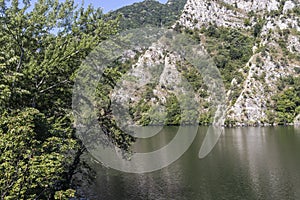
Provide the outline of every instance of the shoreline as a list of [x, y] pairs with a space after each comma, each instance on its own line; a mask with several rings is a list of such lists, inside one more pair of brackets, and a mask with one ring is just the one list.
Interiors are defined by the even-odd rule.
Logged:
[[[248, 127], [289, 127], [293, 126], [296, 127], [300, 127], [300, 123], [289, 123], [285, 124], [238, 124], [222, 125], [221, 127], [227, 128], [231, 128]], [[213, 125], [211, 124], [171, 124], [167, 125], [161, 124], [152, 124], [150, 125], [143, 125], [131, 126], [134, 127], [155, 127], [162, 126], [171, 127], [188, 126], [199, 126], [208, 127]]]

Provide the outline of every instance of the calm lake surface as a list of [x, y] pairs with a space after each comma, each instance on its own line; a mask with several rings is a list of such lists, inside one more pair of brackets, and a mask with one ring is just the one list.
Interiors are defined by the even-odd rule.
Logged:
[[[200, 160], [198, 157], [199, 150], [203, 141], [207, 128], [203, 127], [199, 127], [198, 133], [191, 147], [184, 153], [182, 157], [167, 167], [155, 172], [143, 174], [133, 174], [125, 173], [103, 167], [95, 162], [89, 163], [96, 172], [96, 179], [85, 191], [89, 193], [90, 199], [109, 200], [219, 200], [230, 200], [248, 200], [262, 199], [279, 200], [300, 199], [300, 128], [288, 127], [237, 128], [225, 129], [224, 133], [211, 153], [205, 158]], [[148, 152], [162, 147], [172, 140], [177, 131], [177, 127], [168, 127], [163, 129], [160, 133], [148, 139], [139, 139], [135, 145], [135, 151], [140, 152]]]

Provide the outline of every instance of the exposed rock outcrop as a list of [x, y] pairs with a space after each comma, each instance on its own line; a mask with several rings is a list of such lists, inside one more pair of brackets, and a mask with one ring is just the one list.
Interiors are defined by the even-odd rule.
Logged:
[[[226, 27], [244, 29], [252, 29], [259, 21], [253, 17], [248, 17], [250, 11], [254, 11], [261, 19], [262, 26], [260, 36], [261, 40], [253, 48], [254, 53], [246, 66], [249, 70], [241, 85], [237, 85], [236, 80], [232, 80], [232, 84], [242, 88], [241, 92], [236, 102], [228, 102], [229, 107], [228, 112], [228, 118], [240, 124], [245, 123], [245, 124], [262, 123], [268, 121], [267, 116], [268, 105], [272, 102], [272, 96], [280, 92], [277, 88], [277, 84], [279, 79], [295, 74], [294, 68], [299, 66], [299, 62], [295, 62], [291, 60], [287, 61], [282, 52], [285, 44], [288, 51], [292, 53], [299, 53], [300, 47], [299, 39], [300, 23], [299, 15], [290, 11], [300, 6], [300, 2], [296, 1], [260, 0], [255, 0], [249, 1], [243, 0], [239, 1], [235, 0], [211, 1], [205, 0], [201, 1], [195, 0], [188, 0], [178, 24], [189, 29], [200, 29], [210, 24], [213, 24], [219, 27]], [[270, 50], [262, 54], [259, 49], [263, 47]], [[249, 18], [248, 27], [243, 23]], [[228, 91], [228, 97], [233, 92]]]
[[[254, 40], [252, 56], [251, 57], [245, 66], [240, 66], [238, 70], [241, 75], [240, 82], [234, 77], [227, 92], [227, 119], [238, 124], [262, 124], [270, 122], [268, 114], [274, 112], [270, 106], [273, 102], [273, 96], [282, 92], [278, 87], [278, 82], [286, 77], [295, 75], [295, 68], [300, 69], [300, 61], [296, 59], [300, 51], [300, 17], [298, 12], [293, 11], [300, 6], [299, 1], [259, 0], [222, 0], [188, 0], [179, 19], [173, 26], [196, 31], [212, 25], [215, 27], [226, 27], [230, 29], [236, 29]], [[143, 100], [142, 95], [147, 89], [147, 83], [155, 81], [156, 86], [151, 89], [153, 96], [150, 101], [152, 105], [161, 105], [166, 104], [168, 96], [176, 91], [180, 93], [186, 92], [178, 86], [182, 83], [182, 75], [178, 70], [178, 62], [182, 61], [181, 57], [175, 54], [170, 53], [166, 53], [163, 45], [158, 42], [151, 47], [142, 55], [127, 75], [129, 80], [123, 80], [122, 84], [127, 86], [112, 95], [116, 97], [130, 100], [133, 104], [137, 105], [139, 101]], [[195, 99], [203, 104], [209, 104], [209, 97], [199, 97], [202, 95], [195, 95]], [[199, 113], [207, 111], [207, 105], [198, 109]], [[230, 98], [233, 94], [238, 97], [234, 99]], [[205, 41], [205, 35], [200, 35]], [[299, 120], [299, 114], [295, 121]], [[157, 66], [164, 66], [158, 69]]]
[[188, 0], [184, 8], [183, 13], [177, 23], [180, 25], [190, 29], [198, 28], [198, 29], [204, 26], [211, 24], [215, 24], [219, 26], [224, 26], [229, 27], [240, 28], [244, 27], [243, 20], [247, 16], [241, 12], [236, 12], [235, 10], [231, 9], [233, 6], [220, 1], [211, 1], [205, 0], [201, 1], [197, 0]]

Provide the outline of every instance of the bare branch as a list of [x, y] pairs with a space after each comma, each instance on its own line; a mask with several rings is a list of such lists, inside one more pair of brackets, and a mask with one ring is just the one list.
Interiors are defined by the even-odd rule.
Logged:
[[67, 79], [63, 81], [62, 81], [51, 86], [45, 89], [40, 91], [40, 93], [43, 93], [52, 89], [56, 87], [61, 84], [68, 82], [70, 81]]

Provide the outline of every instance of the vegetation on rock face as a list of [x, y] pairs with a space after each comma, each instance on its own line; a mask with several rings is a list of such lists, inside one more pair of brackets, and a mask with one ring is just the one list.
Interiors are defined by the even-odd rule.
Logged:
[[[178, 27], [177, 31], [186, 32], [182, 34], [190, 34], [195, 41], [202, 42], [215, 63], [219, 69], [223, 78], [224, 82], [226, 88], [234, 91], [230, 97], [233, 102], [238, 98], [242, 88], [232, 88], [231, 82], [234, 78], [240, 85], [244, 80], [244, 74], [239, 70], [245, 67], [252, 55], [252, 48], [254, 44], [255, 38], [251, 36], [251, 33], [243, 32], [230, 28], [223, 28], [212, 25], [208, 27], [198, 30], [189, 30], [182, 27]], [[200, 105], [201, 108], [195, 110], [200, 116], [198, 120], [199, 124], [208, 124], [212, 123], [212, 112], [209, 108], [209, 103], [204, 99], [210, 96], [207, 93], [207, 87], [203, 82], [201, 75], [194, 67], [189, 65], [188, 62], [178, 62], [176, 65], [177, 69], [181, 74], [191, 85], [195, 93], [199, 94], [198, 100], [201, 100]], [[152, 98], [158, 98], [152, 92], [155, 86], [149, 85], [146, 90], [151, 91], [143, 96], [138, 104], [134, 105], [131, 111], [133, 118], [136, 122], [143, 125], [148, 125], [150, 122], [150, 118], [155, 119], [155, 115], [151, 117], [151, 112], [152, 103], [148, 101]], [[171, 97], [171, 92], [167, 97], [167, 102], [162, 104], [166, 107], [168, 112], [165, 122], [158, 122], [169, 125], [178, 125], [181, 121], [189, 124], [188, 119], [182, 118], [185, 115], [181, 112], [179, 103], [175, 96]], [[170, 101], [174, 104], [172, 107]], [[149, 99], [145, 97], [149, 95]], [[178, 105], [178, 109], [176, 109], [176, 105]], [[168, 90], [171, 88], [164, 88]]]
[[275, 104], [271, 107], [275, 111], [272, 116], [270, 112], [269, 114], [274, 122], [283, 125], [290, 123], [293, 123], [295, 117], [299, 114], [300, 114], [300, 78], [298, 77], [291, 77], [291, 76], [282, 80], [281, 80], [278, 86], [279, 87], [281, 88], [282, 92], [278, 94], [273, 97], [274, 103]]
[[219, 69], [223, 77], [224, 82], [227, 88], [229, 88], [232, 80], [235, 78], [241, 82], [242, 75], [239, 71], [239, 69], [243, 68], [249, 60], [252, 55], [252, 48], [254, 44], [254, 39], [246, 34], [238, 30], [229, 28], [216, 27], [212, 25], [207, 28], [204, 28], [200, 31], [206, 36], [204, 44], [208, 52], [212, 57], [216, 65]]

